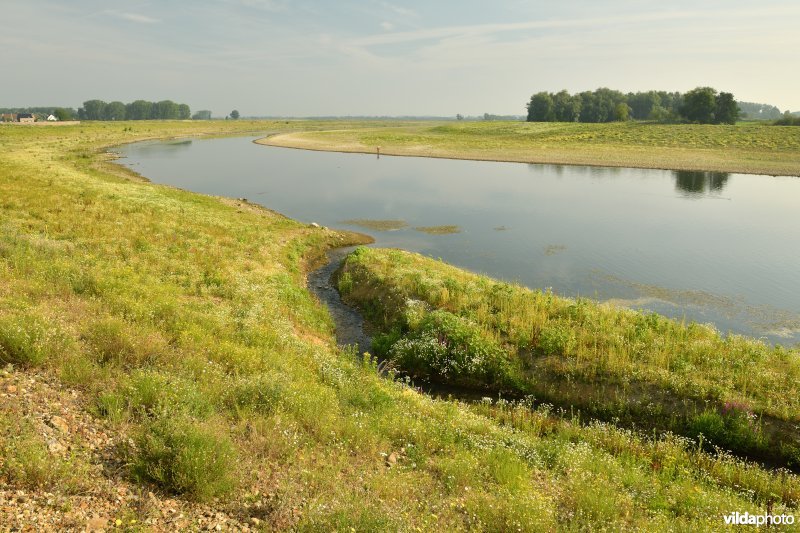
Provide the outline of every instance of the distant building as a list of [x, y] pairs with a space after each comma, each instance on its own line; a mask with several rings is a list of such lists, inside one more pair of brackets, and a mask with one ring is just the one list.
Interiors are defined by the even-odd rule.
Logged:
[[1, 118], [2, 122], [16, 122], [17, 120], [17, 115], [13, 113], [4, 113]]
[[45, 119], [48, 121], [57, 121], [58, 119], [52, 114], [51, 114]]
[[21, 123], [31, 123], [35, 122], [35, 117], [33, 114], [29, 113], [20, 113], [18, 116], [17, 121]]

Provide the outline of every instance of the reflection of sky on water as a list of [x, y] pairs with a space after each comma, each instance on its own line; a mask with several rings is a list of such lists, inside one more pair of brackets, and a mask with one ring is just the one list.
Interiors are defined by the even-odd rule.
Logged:
[[[380, 246], [400, 247], [420, 252], [472, 270], [535, 287], [551, 287], [559, 294], [632, 300], [671, 315], [716, 323], [720, 329], [761, 335], [770, 328], [755, 328], [745, 312], [731, 312], [697, 300], [667, 302], [649, 297], [643, 287], [660, 287], [659, 296], [697, 291], [742, 302], [742, 309], [773, 309], [800, 315], [800, 195], [799, 178], [715, 173], [444, 160], [301, 151], [252, 145], [248, 140], [227, 138], [189, 142], [145, 143], [124, 147], [122, 161], [154, 181], [204, 193], [247, 198], [298, 219], [357, 230], [361, 228], [341, 224], [346, 219], [403, 219], [411, 227], [391, 232], [372, 232]], [[429, 235], [412, 230], [416, 226], [452, 225], [459, 225], [463, 232], [451, 235]], [[793, 342], [773, 334], [770, 341]]]

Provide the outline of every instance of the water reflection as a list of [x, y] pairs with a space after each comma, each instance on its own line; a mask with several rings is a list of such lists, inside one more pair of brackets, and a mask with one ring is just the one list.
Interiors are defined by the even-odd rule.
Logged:
[[156, 141], [150, 142], [145, 142], [141, 143], [141, 151], [150, 156], [152, 155], [165, 156], [177, 155], [192, 147], [193, 139], [179, 139], [160, 142]]
[[630, 169], [619, 167], [604, 167], [590, 166], [553, 164], [527, 163], [526, 165], [530, 173], [542, 176], [550, 176], [555, 175], [560, 176], [565, 175], [574, 176], [579, 175], [604, 178], [607, 177], [615, 177], [621, 175]]
[[[794, 244], [800, 229], [800, 180], [738, 174], [484, 162], [418, 158], [382, 157], [291, 150], [253, 145], [248, 139], [217, 139], [175, 143], [126, 146], [124, 162], [154, 181], [209, 194], [249, 198], [296, 219], [363, 232], [359, 226], [340, 223], [357, 219], [405, 221], [408, 227], [391, 231], [371, 231], [380, 246], [404, 248], [440, 258], [456, 265], [534, 287], [551, 287], [559, 294], [633, 300], [647, 296], [646, 308], [680, 318], [714, 323], [723, 331], [731, 330], [789, 344], [800, 340], [800, 326], [757, 328], [741, 313], [727, 312], [716, 297], [741, 300], [743, 310], [768, 305], [800, 315], [800, 256]], [[683, 299], [670, 306], [663, 302], [674, 299], [675, 291], [709, 294], [703, 301]], [[412, 228], [452, 226], [462, 228], [460, 233], [430, 235]], [[596, 271], [638, 284], [631, 286], [597, 279]], [[659, 287], [658, 295], [642, 294], [636, 287]], [[723, 188], [727, 202], [691, 201], [718, 197]], [[778, 333], [792, 330], [786, 339]]]
[[730, 177], [730, 173], [718, 172], [692, 171], [674, 171], [674, 175], [676, 184], [676, 188], [683, 196], [692, 197], [701, 196], [710, 193], [720, 193], [726, 185]]

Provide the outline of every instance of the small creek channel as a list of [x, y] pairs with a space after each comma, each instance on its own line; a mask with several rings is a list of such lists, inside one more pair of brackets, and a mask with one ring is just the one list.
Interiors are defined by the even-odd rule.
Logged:
[[357, 247], [350, 246], [348, 247], [336, 248], [327, 252], [327, 263], [308, 274], [307, 287], [328, 309], [335, 323], [337, 343], [341, 346], [355, 345], [358, 353], [370, 350], [371, 338], [365, 331], [364, 319], [357, 310], [343, 302], [339, 293], [332, 281], [332, 277], [346, 256]]
[[[354, 250], [356, 245], [331, 249], [327, 253], [327, 262], [320, 267], [310, 272], [307, 278], [307, 288], [327, 307], [335, 325], [335, 332], [337, 343], [340, 347], [355, 346], [357, 355], [370, 350], [372, 340], [367, 330], [365, 320], [358, 310], [343, 302], [339, 293], [333, 281], [333, 276], [347, 255]], [[419, 390], [433, 397], [466, 401], [478, 401], [485, 397], [496, 396], [498, 394], [462, 387], [429, 382], [414, 382], [413, 385]], [[520, 395], [502, 394], [505, 399], [521, 399]]]

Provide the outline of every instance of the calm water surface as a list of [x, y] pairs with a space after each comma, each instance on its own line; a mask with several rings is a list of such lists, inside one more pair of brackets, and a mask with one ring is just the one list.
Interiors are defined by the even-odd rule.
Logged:
[[[249, 137], [133, 144], [117, 150], [125, 157], [119, 161], [154, 181], [202, 193], [246, 198], [299, 220], [371, 233], [380, 247], [397, 247], [422, 253], [474, 271], [537, 288], [551, 288], [556, 294], [589, 297], [715, 325], [720, 331], [741, 333], [788, 345], [800, 342], [800, 178], [750, 175], [446, 160], [303, 151], [254, 145]], [[407, 221], [409, 228], [393, 231], [372, 231], [342, 222], [354, 219], [391, 219]], [[414, 226], [459, 225], [461, 233], [432, 236], [415, 230]]]

